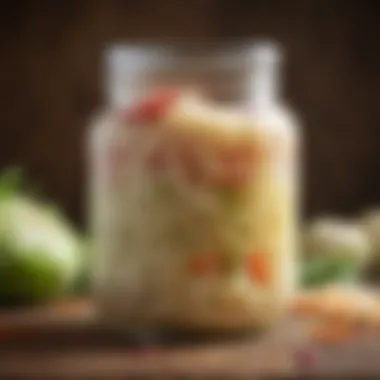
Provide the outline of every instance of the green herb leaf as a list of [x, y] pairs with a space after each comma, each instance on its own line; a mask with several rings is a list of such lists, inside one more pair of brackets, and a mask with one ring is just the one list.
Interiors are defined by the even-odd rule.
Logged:
[[350, 283], [355, 282], [360, 278], [361, 272], [361, 266], [354, 260], [325, 257], [314, 257], [304, 261], [302, 265], [301, 279], [301, 285], [307, 288], [325, 285], [331, 283]]

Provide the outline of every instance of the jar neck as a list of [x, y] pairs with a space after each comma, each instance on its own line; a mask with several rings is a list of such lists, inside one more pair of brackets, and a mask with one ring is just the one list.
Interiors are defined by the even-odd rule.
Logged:
[[279, 61], [277, 51], [270, 45], [266, 43], [258, 46], [231, 50], [216, 49], [215, 51], [187, 52], [179, 54], [176, 50], [164, 48], [120, 47], [113, 48], [108, 54], [106, 83], [108, 103], [111, 107], [121, 107], [129, 104], [139, 97], [143, 96], [154, 87], [164, 85], [191, 85], [201, 88], [212, 98], [230, 103], [248, 104], [251, 109], [263, 109], [269, 107], [279, 100], [280, 93], [280, 83]]

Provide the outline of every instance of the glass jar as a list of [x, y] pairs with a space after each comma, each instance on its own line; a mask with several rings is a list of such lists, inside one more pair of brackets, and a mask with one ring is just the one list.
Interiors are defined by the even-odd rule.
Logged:
[[209, 331], [232, 332], [269, 326], [283, 316], [296, 288], [298, 202], [298, 135], [295, 117], [281, 101], [279, 88], [280, 50], [274, 44], [265, 42], [246, 46], [189, 46], [182, 48], [116, 46], [108, 52], [107, 83], [109, 103], [94, 120], [90, 135], [91, 221], [95, 252], [95, 297], [101, 319], [107, 324], [128, 329], [166, 329], [178, 331]]

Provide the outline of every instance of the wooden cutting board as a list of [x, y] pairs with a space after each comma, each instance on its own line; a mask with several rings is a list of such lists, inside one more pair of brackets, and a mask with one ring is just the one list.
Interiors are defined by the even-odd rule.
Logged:
[[[15, 311], [5, 311], [0, 314], [0, 379], [16, 378], [25, 379], [105, 379], [109, 380], [131, 378], [201, 378], [257, 378], [261, 375], [278, 377], [280, 375], [295, 378], [302, 374], [323, 375], [332, 374], [345, 378], [346, 374], [370, 375], [380, 379], [380, 335], [370, 333], [355, 341], [336, 347], [315, 346], [309, 339], [307, 324], [303, 321], [289, 320], [278, 326], [270, 334], [232, 341], [206, 342], [160, 342], [148, 341], [137, 344], [119, 334], [115, 335], [104, 331], [97, 325], [93, 308], [90, 302], [80, 300], [55, 304], [48, 307]], [[312, 346], [314, 361], [311, 364], [308, 355]]]
[[0, 316], [0, 378], [52, 378], [81, 378], [114, 379], [139, 375], [150, 378], [184, 376], [190, 377], [203, 376], [225, 376], [229, 377], [244, 376], [251, 378], [263, 373], [267, 375], [295, 374], [292, 351], [293, 340], [288, 328], [280, 327], [270, 335], [233, 341], [215, 342], [148, 344], [137, 345], [120, 336], [112, 335], [103, 331], [97, 326], [91, 303], [84, 301], [71, 301], [47, 307], [24, 311], [3, 312]]

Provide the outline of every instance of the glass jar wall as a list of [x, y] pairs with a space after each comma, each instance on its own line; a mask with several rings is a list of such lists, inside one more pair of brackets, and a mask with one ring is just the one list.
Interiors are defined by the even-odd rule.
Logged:
[[281, 57], [279, 49], [269, 42], [254, 45], [175, 48], [117, 46], [107, 54], [107, 83], [109, 102], [93, 122], [90, 133], [90, 218], [95, 248], [95, 297], [101, 319], [107, 324], [128, 329], [144, 328], [155, 329], [231, 331], [269, 326], [283, 316], [296, 284], [298, 203], [298, 132], [294, 114], [282, 103], [279, 76]]

